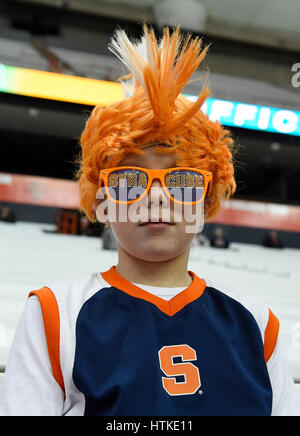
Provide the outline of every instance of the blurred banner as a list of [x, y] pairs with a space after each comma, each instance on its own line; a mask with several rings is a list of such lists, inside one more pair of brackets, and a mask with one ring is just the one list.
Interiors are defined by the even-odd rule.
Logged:
[[41, 71], [9, 66], [0, 64], [0, 91], [3, 92], [39, 98], [89, 105], [97, 105], [95, 104], [107, 105], [120, 100], [125, 97], [122, 85], [118, 83], [56, 73]]
[[43, 206], [54, 207], [69, 209], [78, 209], [79, 205], [79, 190], [77, 182], [67, 180], [51, 178], [26, 175], [6, 174], [0, 172], [0, 201], [5, 202]]
[[[120, 83], [93, 79], [69, 75], [22, 68], [0, 64], [0, 92], [23, 95], [32, 97], [94, 106], [98, 104], [105, 106], [119, 101], [125, 97], [124, 88]], [[213, 122], [217, 120], [226, 126], [230, 126], [260, 131], [265, 131], [296, 136], [300, 136], [300, 111], [291, 110], [286, 108], [278, 108], [212, 98], [208, 98], [201, 108]], [[198, 97], [190, 94], [183, 94], [193, 102]]]
[[[0, 202], [17, 203], [68, 209], [79, 209], [79, 192], [78, 185], [75, 181], [33, 176], [0, 173]], [[300, 232], [300, 207], [243, 200], [235, 200], [231, 199], [224, 203], [223, 207], [218, 214], [211, 222], [221, 224], [279, 230], [293, 232]]]
[[230, 225], [279, 230], [293, 232], [300, 232], [300, 207], [279, 204], [242, 200], [235, 200], [231, 199], [224, 203], [224, 204], [217, 216], [211, 222]]

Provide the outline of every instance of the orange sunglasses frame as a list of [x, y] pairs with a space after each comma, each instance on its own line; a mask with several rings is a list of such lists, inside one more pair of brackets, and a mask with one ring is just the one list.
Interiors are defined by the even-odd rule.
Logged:
[[[164, 169], [151, 169], [133, 166], [123, 166], [119, 167], [115, 167], [101, 170], [99, 176], [99, 187], [102, 187], [104, 185], [106, 193], [109, 199], [114, 202], [118, 204], [131, 204], [136, 202], [142, 199], [149, 191], [152, 185], [154, 179], [158, 179], [166, 195], [174, 202], [179, 204], [192, 205], [197, 204], [201, 202], [210, 195], [212, 186], [212, 172], [207, 170], [203, 170], [187, 167], [176, 167]], [[123, 170], [126, 169], [133, 169], [142, 171], [146, 173], [148, 177], [148, 183], [144, 193], [139, 197], [135, 199], [127, 201], [122, 201], [116, 200], [111, 197], [109, 193], [108, 182], [108, 178], [111, 173], [117, 170]], [[182, 202], [175, 199], [169, 194], [168, 189], [165, 184], [165, 176], [168, 172], [176, 170], [174, 171], [183, 170], [187, 170], [197, 172], [203, 176], [204, 180], [204, 193], [202, 199], [197, 201], [191, 202]]]

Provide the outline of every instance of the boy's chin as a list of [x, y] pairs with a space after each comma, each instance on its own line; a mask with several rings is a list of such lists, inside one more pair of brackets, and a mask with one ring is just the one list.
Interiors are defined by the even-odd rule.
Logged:
[[139, 259], [144, 261], [147, 262], [155, 262], [155, 263], [168, 261], [173, 259], [178, 256], [172, 255], [165, 255], [159, 254], [161, 255], [155, 254], [153, 254], [143, 253], [143, 255], [138, 257]]
[[172, 250], [170, 248], [166, 247], [166, 249], [162, 249], [162, 247], [157, 246], [155, 247], [148, 247], [140, 251], [133, 253], [134, 257], [135, 257], [141, 260], [151, 262], [162, 262], [170, 260], [175, 258], [182, 254], [185, 250], [180, 250], [176, 249]]

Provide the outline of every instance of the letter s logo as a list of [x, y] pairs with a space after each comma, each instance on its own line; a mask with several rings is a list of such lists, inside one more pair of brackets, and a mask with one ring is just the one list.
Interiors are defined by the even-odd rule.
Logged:
[[[158, 354], [159, 354], [159, 360], [161, 369], [167, 377], [162, 377], [162, 383], [165, 390], [167, 391], [169, 395], [190, 395], [195, 393], [201, 386], [201, 382], [198, 368], [188, 361], [192, 361], [197, 360], [196, 351], [188, 345], [185, 344], [181, 345], [163, 346]], [[173, 363], [173, 357], [181, 357], [183, 363]], [[180, 376], [180, 375], [184, 376], [184, 382], [176, 382], [175, 376]]]

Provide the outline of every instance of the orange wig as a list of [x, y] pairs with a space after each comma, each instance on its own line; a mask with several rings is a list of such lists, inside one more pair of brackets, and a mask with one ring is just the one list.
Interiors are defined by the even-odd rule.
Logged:
[[[117, 30], [110, 44], [109, 48], [127, 67], [134, 82], [134, 91], [132, 95], [106, 107], [96, 106], [87, 121], [80, 142], [82, 150], [78, 175], [82, 209], [91, 221], [95, 221], [96, 194], [100, 169], [118, 165], [128, 153], [143, 153], [143, 147], [150, 144], [157, 144], [156, 151], [164, 153], [176, 150], [177, 165], [209, 170], [214, 174], [211, 194], [205, 201], [204, 209], [206, 222], [210, 220], [219, 210], [223, 201], [227, 200], [236, 188], [234, 176], [233, 159], [234, 144], [229, 131], [224, 129], [219, 122], [212, 122], [201, 110], [201, 106], [210, 93], [208, 86], [204, 84], [196, 101], [192, 102], [180, 93], [205, 56], [209, 46], [201, 50], [202, 40], [197, 37], [193, 38], [189, 35], [184, 37], [178, 27], [171, 35], [168, 28], [164, 28], [162, 42], [158, 43], [153, 30], [144, 25], [144, 34], [140, 43], [133, 44], [122, 30]], [[169, 147], [160, 145], [168, 143]]]

